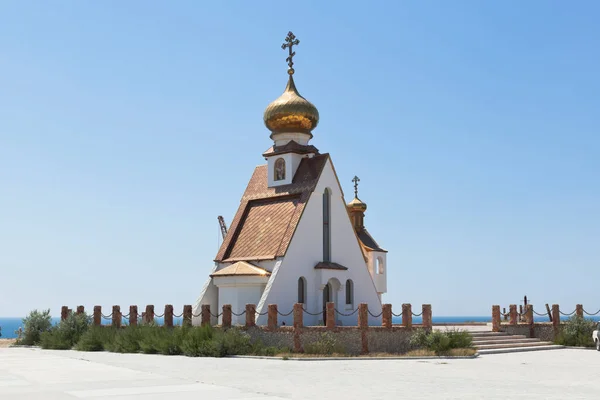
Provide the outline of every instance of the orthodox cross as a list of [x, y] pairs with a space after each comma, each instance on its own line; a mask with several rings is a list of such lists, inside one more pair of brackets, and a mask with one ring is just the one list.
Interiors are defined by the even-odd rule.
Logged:
[[356, 175], [352, 180], [354, 183], [354, 188], [355, 196], [357, 199], [358, 187], [358, 182], [360, 182], [360, 180]]
[[284, 50], [287, 48], [289, 49], [289, 55], [286, 60], [288, 63], [290, 73], [293, 74], [294, 71], [293, 66], [293, 55], [294, 57], [295, 53], [293, 50], [293, 46], [299, 44], [299, 41], [294, 34], [290, 31], [287, 35], [285, 39], [285, 43], [281, 45]]

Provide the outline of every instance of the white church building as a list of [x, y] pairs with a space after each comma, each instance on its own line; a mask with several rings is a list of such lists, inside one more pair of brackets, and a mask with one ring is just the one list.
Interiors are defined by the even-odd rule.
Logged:
[[[202, 289], [193, 311], [195, 315], [200, 314], [202, 305], [209, 305], [213, 314], [220, 313], [223, 305], [231, 304], [233, 313], [232, 324], [244, 324], [246, 316], [240, 315], [248, 304], [256, 304], [256, 324], [267, 325], [266, 311], [269, 304], [277, 304], [279, 312], [286, 314], [291, 311], [295, 303], [304, 303], [304, 325], [316, 325], [325, 321], [325, 304], [333, 301], [338, 312], [335, 319], [341, 325], [356, 325], [357, 315], [343, 316], [354, 311], [360, 303], [367, 303], [372, 313], [376, 315], [381, 312], [381, 295], [386, 292], [387, 251], [381, 248], [364, 227], [364, 215], [367, 205], [358, 198], [357, 188], [358, 178], [354, 179], [355, 197], [347, 204], [330, 155], [322, 152], [309, 143], [319, 119], [318, 111], [314, 105], [300, 95], [294, 83], [293, 55], [292, 46], [300, 43], [290, 31], [283, 47], [289, 49], [288, 66], [288, 82], [283, 94], [269, 105], [264, 112], [264, 123], [271, 133], [272, 145], [263, 155], [267, 164], [256, 167], [241, 199], [240, 205], [215, 259], [215, 265]], [[278, 316], [279, 323], [292, 324], [294, 317], [290, 316]], [[369, 316], [369, 323], [376, 324], [381, 319]], [[213, 318], [213, 323], [221, 324], [221, 317]], [[200, 324], [200, 317], [194, 317], [194, 324]]]

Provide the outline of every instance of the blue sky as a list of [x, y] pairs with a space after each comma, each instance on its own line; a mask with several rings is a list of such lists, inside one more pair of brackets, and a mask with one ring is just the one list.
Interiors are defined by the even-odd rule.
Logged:
[[269, 134], [262, 122], [263, 109], [283, 91], [286, 81], [286, 53], [279, 47], [289, 29], [301, 40], [295, 59], [297, 89], [317, 106], [322, 116], [312, 144], [331, 154], [347, 197], [351, 197], [353, 175], [361, 177], [360, 196], [369, 205], [365, 225], [389, 254], [387, 301], [399, 310], [401, 303], [432, 303], [434, 315], [489, 315], [493, 304], [518, 303], [526, 293], [534, 304], [558, 303], [571, 310], [577, 302], [594, 311], [600, 307], [597, 294], [600, 280], [600, 101], [599, 4], [593, 1], [419, 2], [173, 2], [36, 2], [6, 1], [0, 9], [0, 316], [21, 316], [31, 309], [50, 307], [57, 316], [61, 305], [133, 305], [193, 304], [211, 268], [219, 240], [217, 214], [230, 223], [254, 166], [263, 163], [262, 152], [270, 146]]

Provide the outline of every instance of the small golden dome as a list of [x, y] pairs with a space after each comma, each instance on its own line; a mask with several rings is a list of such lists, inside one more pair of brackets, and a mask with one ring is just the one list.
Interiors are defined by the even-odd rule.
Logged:
[[293, 69], [290, 69], [288, 82], [284, 92], [280, 97], [268, 105], [264, 113], [264, 122], [266, 126], [272, 133], [297, 132], [310, 134], [312, 137], [311, 131], [318, 125], [319, 115], [317, 108], [311, 103], [299, 94], [295, 86], [293, 78]]
[[357, 197], [355, 197], [351, 202], [347, 204], [347, 206], [350, 211], [360, 211], [364, 213], [365, 212], [367, 208], [367, 204], [363, 202]]

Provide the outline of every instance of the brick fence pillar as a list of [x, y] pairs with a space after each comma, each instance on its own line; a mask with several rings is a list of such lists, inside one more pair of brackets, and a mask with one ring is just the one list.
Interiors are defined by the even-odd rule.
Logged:
[[577, 304], [576, 307], [576, 314], [577, 316], [582, 318], [584, 317], [583, 306], [582, 304]]
[[164, 325], [167, 327], [173, 327], [173, 306], [171, 305], [165, 305], [164, 316]]
[[534, 336], [535, 338], [534, 323], [533, 305], [529, 304], [527, 305], [526, 316], [526, 320], [527, 324], [529, 327], [529, 337], [533, 338]]
[[336, 318], [335, 311], [335, 303], [329, 301], [326, 305], [326, 328], [329, 329], [334, 329], [335, 327], [335, 316]]
[[432, 329], [432, 312], [431, 305], [429, 304], [423, 304], [422, 307], [422, 320], [423, 328], [427, 329], [428, 330]]
[[560, 312], [559, 305], [557, 304], [553, 304], [552, 307], [552, 320], [553, 326], [555, 331], [557, 331], [560, 325]]
[[146, 324], [150, 324], [154, 322], [154, 305], [147, 305], [146, 308], [145, 312], [144, 321]]
[[206, 304], [205, 304], [201, 306], [201, 325], [203, 326], [208, 324], [209, 326], [211, 323], [211, 318], [210, 305]]
[[129, 325], [132, 326], [137, 326], [138, 322], [138, 310], [137, 305], [131, 305], [129, 309]]
[[303, 326], [303, 316], [304, 312], [302, 303], [295, 303], [293, 309], [293, 318], [294, 340], [294, 352], [298, 352], [298, 353], [302, 352], [301, 333]]
[[245, 312], [246, 318], [246, 322], [245, 326], [248, 327], [253, 327], [257, 324], [255, 323], [256, 315], [256, 308], [255, 304], [246, 304]]
[[226, 329], [231, 328], [232, 324], [232, 306], [229, 304], [227, 304], [222, 306], [222, 327]]
[[383, 304], [382, 309], [382, 326], [388, 329], [392, 327], [392, 305], [390, 304]]
[[513, 304], [512, 303], [509, 307], [509, 324], [512, 325], [516, 325], [518, 320], [517, 311], [517, 305]]
[[367, 303], [360, 303], [358, 309], [358, 327], [363, 329], [368, 327], [369, 326], [368, 319], [368, 307]]
[[113, 305], [112, 310], [112, 326], [115, 328], [119, 328], [121, 327], [121, 323], [122, 317], [120, 310], [120, 306], [116, 305]]
[[94, 306], [93, 317], [93, 322], [94, 326], [101, 326], [102, 322], [101, 323], [102, 319], [101, 313], [102, 315], [101, 306]]
[[62, 306], [61, 309], [61, 321], [63, 321], [67, 319], [69, 312], [68, 306]]
[[498, 305], [493, 305], [492, 308], [492, 332], [499, 332], [500, 330], [501, 319], [500, 312], [500, 306]]
[[76, 310], [76, 314], [79, 315], [83, 314], [85, 311], [85, 309], [83, 305], [79, 305], [81, 306], [77, 306]]
[[193, 310], [192, 305], [184, 305], [183, 308], [183, 323], [182, 321], [183, 326], [192, 326], [192, 320]]
[[402, 305], [402, 325], [408, 328], [412, 327], [412, 309], [411, 304], [407, 303], [403, 304]]
[[277, 329], [278, 325], [278, 309], [276, 304], [272, 304], [268, 305], [268, 329], [273, 330]]

